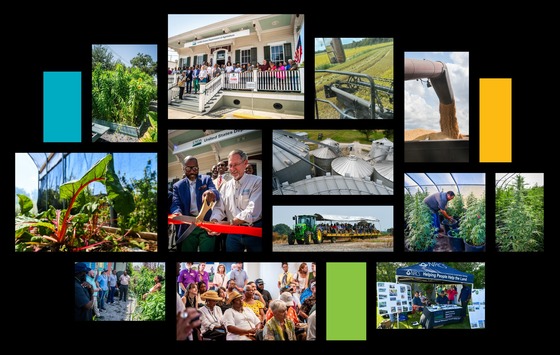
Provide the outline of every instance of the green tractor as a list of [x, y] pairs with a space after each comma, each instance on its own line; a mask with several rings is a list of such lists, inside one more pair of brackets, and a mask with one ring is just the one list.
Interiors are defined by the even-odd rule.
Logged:
[[289, 245], [293, 245], [296, 241], [299, 244], [309, 244], [312, 239], [314, 244], [322, 243], [323, 239], [320, 233], [317, 233], [316, 222], [316, 215], [297, 215], [292, 217], [295, 222], [293, 232], [288, 235], [288, 241]]

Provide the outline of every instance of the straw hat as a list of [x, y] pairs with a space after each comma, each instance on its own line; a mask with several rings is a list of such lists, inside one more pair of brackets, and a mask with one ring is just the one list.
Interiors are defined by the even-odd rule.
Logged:
[[227, 305], [228, 304], [232, 303], [233, 300], [238, 298], [242, 298], [244, 296], [238, 292], [239, 291], [233, 290], [227, 301]]
[[220, 301], [223, 299], [219, 297], [216, 291], [206, 291], [201, 295], [201, 299], [204, 300], [209, 300]]

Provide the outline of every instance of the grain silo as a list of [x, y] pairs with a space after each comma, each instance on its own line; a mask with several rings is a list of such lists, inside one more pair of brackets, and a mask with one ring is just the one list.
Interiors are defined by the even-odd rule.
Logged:
[[273, 159], [272, 164], [273, 170], [273, 174], [279, 184], [286, 182], [290, 183], [305, 179], [307, 175], [311, 175], [311, 166], [309, 163], [309, 147], [304, 143], [297, 140], [273, 131]]
[[347, 157], [341, 157], [334, 159], [331, 165], [333, 174], [337, 174], [343, 176], [354, 177], [362, 179], [370, 179], [373, 173], [373, 166], [367, 162], [363, 159], [359, 158], [354, 155], [351, 155]]
[[338, 144], [334, 141], [337, 145], [329, 144], [331, 148], [324, 146], [314, 150], [310, 153], [314, 158], [314, 163], [318, 166], [324, 170], [316, 169], [316, 173], [315, 176], [324, 176], [327, 172], [332, 174], [331, 165], [333, 160], [339, 156], [339, 151]]
[[381, 139], [372, 141], [371, 149], [368, 155], [374, 162], [382, 161], [385, 160], [389, 151], [393, 146], [393, 142], [392, 142], [386, 138]]
[[393, 188], [393, 178], [394, 162], [393, 160], [394, 156], [393, 151], [393, 146], [388, 147], [385, 159], [381, 161], [377, 161], [374, 165], [374, 170], [372, 178], [374, 182], [380, 183], [386, 186]]

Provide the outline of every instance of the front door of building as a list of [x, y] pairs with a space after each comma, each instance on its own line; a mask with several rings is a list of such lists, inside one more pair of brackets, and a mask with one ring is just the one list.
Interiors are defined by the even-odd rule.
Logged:
[[225, 66], [226, 62], [227, 54], [227, 50], [219, 50], [215, 52], [215, 63], [217, 63], [220, 67], [223, 63]]

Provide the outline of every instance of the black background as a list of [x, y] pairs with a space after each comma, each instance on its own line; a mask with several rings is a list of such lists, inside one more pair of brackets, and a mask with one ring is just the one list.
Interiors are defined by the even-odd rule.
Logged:
[[[31, 6], [14, 20], [22, 25], [12, 29], [4, 27], [10, 49], [3, 55], [11, 60], [4, 69], [11, 80], [3, 82], [10, 91], [2, 120], [12, 129], [3, 131], [5, 142], [11, 137], [14, 152], [48, 151], [99, 152], [158, 151], [160, 210], [165, 210], [167, 175], [167, 129], [219, 129], [242, 128], [263, 130], [263, 157], [272, 156], [271, 129], [332, 129], [391, 128], [395, 130], [394, 196], [332, 196], [273, 198], [269, 187], [270, 171], [264, 158], [264, 250], [263, 254], [193, 255], [167, 253], [165, 213], [161, 213], [159, 252], [102, 254], [80, 253], [13, 253], [12, 219], [3, 224], [4, 243], [1, 253], [8, 258], [2, 290], [3, 315], [8, 313], [6, 341], [20, 345], [24, 350], [56, 350], [66, 348], [89, 352], [145, 351], [156, 348], [166, 352], [215, 351], [225, 348], [274, 350], [283, 348], [298, 352], [321, 348], [348, 351], [382, 349], [401, 351], [449, 351], [459, 348], [479, 350], [486, 344], [508, 347], [527, 342], [537, 344], [546, 339], [543, 332], [554, 313], [547, 310], [557, 308], [557, 296], [550, 290], [557, 282], [544, 276], [556, 274], [545, 269], [551, 246], [547, 242], [546, 253], [497, 253], [494, 239], [494, 172], [546, 172], [545, 154], [553, 162], [554, 149], [548, 151], [551, 127], [544, 122], [545, 117], [556, 115], [550, 110], [551, 99], [543, 100], [543, 77], [547, 72], [542, 50], [533, 41], [544, 35], [535, 28], [502, 13], [479, 9], [475, 16], [464, 15], [469, 9], [451, 10], [439, 3], [396, 6], [372, 3], [366, 6], [352, 3], [303, 7], [290, 2], [176, 2], [171, 5], [155, 2], [148, 6], [137, 3], [114, 3], [95, 2], [68, 7], [47, 5]], [[253, 342], [179, 344], [175, 341], [174, 294], [175, 262], [189, 259], [259, 262], [317, 260], [317, 269], [325, 270], [325, 262], [347, 261], [367, 263], [368, 293], [368, 315], [367, 342], [310, 342], [293, 345]], [[168, 13], [305, 13], [306, 120], [167, 120], [166, 94], [167, 18]], [[376, 330], [375, 287], [375, 264], [379, 261], [478, 261], [486, 263], [486, 330], [448, 330], [386, 331]], [[404, 51], [470, 51], [470, 164], [403, 164], [403, 72]], [[462, 253], [405, 253], [402, 234], [403, 174], [409, 172], [487, 172], [487, 252], [482, 254]], [[90, 143], [91, 101], [91, 44], [135, 44], [158, 44], [159, 79], [159, 144]], [[314, 37], [394, 37], [395, 120], [379, 121], [313, 120]], [[394, 253], [319, 253], [312, 255], [297, 253], [271, 253], [272, 204], [394, 205]], [[101, 322], [77, 323], [73, 321], [73, 291], [72, 264], [77, 261], [167, 261], [167, 322]], [[513, 78], [513, 164], [478, 164], [478, 78]], [[44, 71], [82, 71], [82, 144], [42, 144], [42, 77]], [[318, 339], [325, 338], [325, 271], [318, 279]], [[354, 280], [350, 277], [339, 282], [351, 296]], [[551, 176], [546, 175], [547, 186], [552, 186]], [[13, 152], [8, 158], [15, 165]]]

